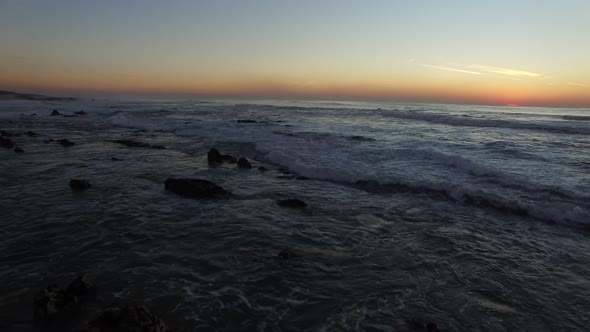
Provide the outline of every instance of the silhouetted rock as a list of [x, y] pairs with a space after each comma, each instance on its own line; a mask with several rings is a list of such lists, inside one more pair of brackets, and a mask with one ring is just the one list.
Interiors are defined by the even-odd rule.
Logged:
[[55, 110], [52, 111], [51, 116], [57, 116], [62, 115], [59, 111], [55, 109]]
[[111, 161], [121, 161], [123, 160], [115, 157], [113, 157], [112, 156]]
[[88, 326], [87, 332], [164, 332], [168, 331], [166, 325], [162, 320], [152, 313], [144, 306], [134, 304], [126, 306], [122, 308], [116, 307], [108, 308], [98, 317], [90, 322]]
[[128, 147], [146, 148], [159, 149], [165, 149], [165, 147], [160, 145], [152, 145], [147, 143], [126, 139], [122, 139], [120, 140], [116, 140], [112, 142], [120, 144], [127, 146]]
[[426, 326], [427, 331], [430, 332], [440, 332], [440, 331], [436, 324], [432, 323], [428, 323]]
[[307, 203], [299, 199], [285, 199], [283, 200], [278, 200], [277, 203], [279, 206], [292, 208], [303, 209], [307, 207]]
[[269, 170], [265, 167], [263, 166], [262, 166], [261, 166], [257, 168], [259, 169], [257, 170], [264, 171], [262, 172], [267, 171]]
[[228, 154], [223, 154], [225, 155], [221, 155], [222, 160], [227, 162], [233, 164], [237, 163], [237, 158], [233, 156]]
[[2, 136], [0, 136], [0, 146], [1, 146], [5, 148], [9, 148], [9, 149], [14, 147], [14, 142], [10, 139], [6, 137]]
[[77, 190], [84, 190], [90, 188], [91, 186], [89, 181], [80, 179], [71, 179], [69, 183], [69, 185], [72, 189]]
[[0, 136], [8, 137], [12, 137], [13, 135], [13, 134], [9, 132], [4, 130], [0, 130]]
[[89, 281], [87, 277], [83, 275], [81, 275], [74, 280], [66, 287], [65, 294], [67, 298], [74, 299], [74, 297], [77, 301], [87, 297], [94, 297], [96, 294], [96, 289], [93, 284]]
[[87, 115], [88, 113], [82, 110], [82, 111], [73, 112], [75, 113], [73, 114], [80, 115]]
[[208, 162], [211, 163], [219, 163], [223, 162], [223, 159], [221, 153], [215, 148], [211, 148], [207, 154]]
[[17, 153], [24, 153], [24, 150], [21, 148], [18, 147], [14, 149], [14, 152]]
[[39, 136], [35, 133], [31, 131], [28, 131], [23, 134], [30, 137], [35, 137]]
[[61, 145], [65, 147], [69, 147], [75, 145], [75, 143], [66, 139], [58, 139], [57, 142]]
[[252, 166], [250, 162], [245, 158], [244, 159], [243, 157], [238, 160], [238, 166], [239, 168], [248, 169], [252, 168]]
[[182, 178], [178, 179], [172, 178], [168, 178], [165, 182], [165, 189], [180, 195], [195, 198], [216, 198], [227, 194], [227, 192], [221, 187], [210, 181], [201, 179], [190, 179]]
[[257, 123], [259, 122], [255, 120], [245, 119], [240, 119], [242, 120], [237, 120], [238, 123]]

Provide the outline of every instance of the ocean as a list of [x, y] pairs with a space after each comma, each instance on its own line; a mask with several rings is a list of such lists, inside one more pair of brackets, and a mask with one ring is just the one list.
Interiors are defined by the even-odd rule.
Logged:
[[[177, 331], [421, 331], [419, 321], [432, 322], [445, 331], [586, 331], [590, 325], [590, 109], [577, 109], [421, 104], [299, 101], [88, 100], [68, 102], [0, 101], [0, 126], [25, 153], [0, 148], [0, 330], [28, 331], [32, 323], [32, 304], [35, 293], [49, 283], [63, 284], [84, 272], [97, 284], [99, 295], [86, 314], [111, 303], [133, 301], [144, 304]], [[233, 196], [220, 200], [184, 198], [163, 189], [167, 177], [208, 179], [226, 188]], [[229, 163], [210, 165], [206, 153], [213, 148], [251, 161], [253, 169], [240, 169]], [[301, 210], [278, 206], [276, 199], [299, 198], [309, 205]], [[67, 182], [74, 178], [87, 179], [93, 187], [83, 192], [71, 191]], [[113, 141], [124, 139], [167, 147], [160, 149], [124, 146]], [[66, 148], [52, 141], [65, 137], [76, 144]], [[83, 110], [89, 114], [73, 116], [49, 116], [53, 110], [68, 115]], [[286, 252], [295, 259], [280, 258]]]

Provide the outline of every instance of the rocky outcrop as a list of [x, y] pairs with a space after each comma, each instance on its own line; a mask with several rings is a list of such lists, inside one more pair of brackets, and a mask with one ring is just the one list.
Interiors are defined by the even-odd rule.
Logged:
[[12, 137], [13, 135], [13, 134], [9, 132], [4, 130], [0, 130], [0, 136], [8, 137]]
[[65, 290], [55, 285], [50, 285], [39, 292], [35, 297], [33, 307], [34, 320], [37, 325], [46, 325], [59, 320], [67, 319], [73, 313], [79, 310], [82, 301], [89, 297], [95, 295], [95, 287], [83, 276], [79, 276], [67, 286]]
[[100, 316], [93, 320], [88, 325], [87, 332], [164, 332], [168, 331], [166, 325], [162, 320], [152, 313], [144, 306], [135, 304], [122, 307], [112, 307], [105, 310]]
[[54, 109], [50, 115], [53, 116], [57, 116], [62, 115], [58, 110]]
[[250, 162], [245, 158], [241, 157], [243, 158], [238, 159], [238, 161], [237, 163], [239, 168], [245, 169], [249, 169], [253, 167], [252, 166]]
[[160, 145], [152, 145], [147, 143], [126, 139], [122, 139], [120, 140], [116, 140], [112, 142], [124, 145], [128, 147], [146, 148], [157, 149], [166, 149], [164, 146]]
[[299, 199], [286, 199], [282, 200], [278, 200], [277, 203], [279, 206], [292, 208], [299, 209], [303, 209], [307, 207], [307, 203]]
[[90, 182], [86, 180], [80, 179], [71, 179], [69, 183], [69, 185], [72, 189], [77, 190], [82, 190], [89, 189], [91, 186]]
[[74, 112], [74, 114], [79, 115], [87, 115], [88, 113], [82, 110], [80, 111]]
[[208, 162], [211, 163], [222, 163], [223, 161], [223, 159], [221, 153], [215, 148], [211, 148], [207, 154]]
[[186, 197], [199, 198], [218, 198], [226, 195], [229, 193], [224, 188], [210, 181], [201, 179], [173, 178], [168, 178], [165, 182], [165, 189], [167, 190]]

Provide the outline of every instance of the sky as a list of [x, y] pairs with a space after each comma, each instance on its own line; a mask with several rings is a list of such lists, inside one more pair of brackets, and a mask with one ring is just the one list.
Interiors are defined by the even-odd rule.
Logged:
[[189, 96], [242, 98], [435, 102], [541, 106], [590, 107], [590, 0], [584, 0], [382, 0], [233, 0], [172, 0], [166, 1], [140, 0], [70, 0], [0, 0], [0, 90], [67, 94]]

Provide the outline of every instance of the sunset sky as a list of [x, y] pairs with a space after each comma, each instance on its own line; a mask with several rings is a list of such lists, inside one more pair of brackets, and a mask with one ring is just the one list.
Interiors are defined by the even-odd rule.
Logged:
[[126, 1], [2, 0], [0, 8], [0, 89], [36, 92], [103, 94], [188, 95], [211, 97], [377, 100], [590, 107], [590, 0], [498, 0], [490, 1], [462, 0], [403, 1], [299, 0]]

